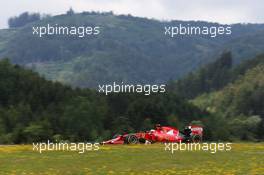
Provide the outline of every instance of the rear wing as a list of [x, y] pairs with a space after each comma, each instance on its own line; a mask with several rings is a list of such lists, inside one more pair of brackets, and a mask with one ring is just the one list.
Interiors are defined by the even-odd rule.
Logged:
[[192, 134], [197, 135], [201, 135], [202, 137], [203, 133], [203, 127], [195, 125], [190, 125], [190, 127]]

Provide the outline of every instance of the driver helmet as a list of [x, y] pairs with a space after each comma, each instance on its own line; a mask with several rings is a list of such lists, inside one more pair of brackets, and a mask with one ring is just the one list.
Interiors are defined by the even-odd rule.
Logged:
[[185, 129], [191, 129], [191, 126], [186, 126]]
[[155, 128], [158, 130], [162, 129], [161, 128], [161, 125], [160, 124], [156, 124]]

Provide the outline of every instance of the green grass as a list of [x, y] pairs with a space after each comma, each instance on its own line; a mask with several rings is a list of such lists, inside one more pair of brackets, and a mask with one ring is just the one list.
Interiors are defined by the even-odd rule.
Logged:
[[237, 143], [232, 145], [232, 150], [228, 152], [218, 152], [214, 154], [208, 152], [198, 151], [194, 152], [182, 151], [183, 152], [178, 151], [173, 154], [169, 152], [164, 151], [164, 145], [160, 144], [146, 145], [137, 145], [101, 146], [99, 151], [86, 152], [82, 154], [75, 152], [49, 151], [41, 154], [37, 152], [32, 152], [32, 145], [20, 146], [0, 146], [0, 174], [52, 174], [76, 175], [93, 174], [178, 174], [231, 174], [251, 174], [262, 174], [264, 171], [264, 143]]

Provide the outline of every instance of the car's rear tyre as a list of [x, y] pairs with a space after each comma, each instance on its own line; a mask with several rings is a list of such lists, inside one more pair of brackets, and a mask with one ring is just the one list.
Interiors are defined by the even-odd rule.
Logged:
[[193, 143], [198, 143], [202, 142], [202, 137], [199, 135], [193, 135], [191, 139]]
[[128, 144], [135, 144], [139, 143], [139, 140], [137, 136], [135, 135], [128, 135], [125, 139], [125, 143]]

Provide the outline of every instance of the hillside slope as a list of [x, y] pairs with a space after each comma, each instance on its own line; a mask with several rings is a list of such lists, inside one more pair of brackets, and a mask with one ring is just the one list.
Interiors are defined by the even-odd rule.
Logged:
[[188, 99], [192, 99], [204, 93], [214, 92], [223, 88], [229, 83], [236, 81], [239, 77], [244, 75], [247, 71], [256, 66], [264, 63], [264, 55], [262, 54], [250, 59], [241, 62], [241, 64], [237, 65], [234, 64], [234, 60], [232, 55], [229, 51], [221, 55], [216, 61], [209, 64], [203, 66], [199, 69], [190, 73], [185, 77], [176, 81], [169, 82], [168, 89], [171, 91], [175, 92], [179, 94], [183, 97]]
[[226, 132], [236, 138], [241, 139], [251, 139], [256, 138], [256, 135], [259, 139], [263, 138], [264, 126], [264, 100], [263, 102], [264, 94], [264, 64], [262, 63], [248, 70], [247, 70], [245, 74], [237, 78], [237, 80], [229, 84], [222, 89], [218, 91], [203, 94], [191, 101], [201, 109], [209, 112], [213, 115], [217, 116], [218, 120], [225, 119], [225, 128], [228, 128]]
[[[206, 36], [188, 36], [172, 38], [164, 35], [164, 26], [176, 26], [180, 24], [194, 26], [218, 26], [221, 24], [196, 21], [174, 21], [166, 22], [121, 15], [117, 16], [110, 13], [105, 13], [101, 14], [85, 12], [80, 14], [68, 15], [59, 15], [26, 25], [25, 27], [2, 31], [0, 29], [0, 37], [5, 35], [5, 41], [0, 43], [0, 57], [8, 57], [15, 63], [28, 66], [39, 72], [49, 79], [62, 81], [62, 82], [81, 87], [95, 87], [99, 84], [103, 84], [110, 83], [114, 81], [119, 82], [123, 81], [129, 83], [163, 83], [171, 79], [177, 79], [189, 72], [203, 65], [216, 59], [219, 53], [226, 49], [233, 49], [235, 54], [234, 60], [238, 63], [249, 55], [253, 56], [264, 48], [262, 41], [256, 42], [256, 33], [263, 33], [264, 29], [264, 25], [253, 24], [243, 25], [237, 24], [232, 26], [233, 35], [221, 36], [214, 38]], [[99, 35], [84, 38], [61, 36], [50, 36], [40, 38], [32, 34], [32, 26], [44, 26], [48, 24], [52, 25], [79, 26], [100, 26], [101, 30]], [[243, 49], [243, 53], [240, 53], [239, 49]], [[244, 37], [248, 38], [245, 44]]]
[[207, 94], [204, 94], [198, 97], [194, 100], [195, 104], [202, 108], [207, 109], [212, 112], [219, 112], [223, 113], [223, 115], [227, 117], [241, 115], [241, 114], [249, 116], [250, 115], [258, 115], [264, 117], [264, 103], [263, 99], [264, 95], [264, 64], [261, 64], [247, 71], [246, 74], [238, 78], [235, 82], [228, 85], [221, 90]]

